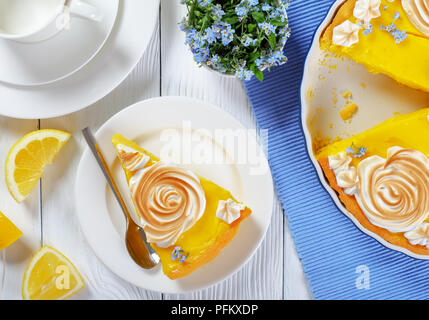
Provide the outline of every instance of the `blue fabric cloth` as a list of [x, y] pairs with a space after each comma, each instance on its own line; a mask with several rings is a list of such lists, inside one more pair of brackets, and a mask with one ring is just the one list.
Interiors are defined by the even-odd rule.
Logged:
[[[429, 299], [429, 262], [412, 258], [404, 254], [387, 248], [374, 239], [360, 231], [336, 206], [327, 192], [320, 183], [315, 170], [309, 159], [301, 126], [300, 113], [300, 98], [299, 94], [305, 58], [310, 47], [314, 33], [335, 1], [331, 0], [292, 0], [288, 12], [292, 36], [289, 40], [285, 50], [289, 59], [288, 63], [269, 72], [265, 72], [265, 80], [261, 83], [255, 79], [244, 83], [260, 129], [269, 129], [269, 139], [268, 146], [269, 160], [277, 190], [288, 220], [293, 237], [313, 294], [316, 299]], [[367, 266], [369, 273], [369, 289], [362, 289], [362, 286], [356, 286], [356, 281], [362, 285], [358, 266]]]

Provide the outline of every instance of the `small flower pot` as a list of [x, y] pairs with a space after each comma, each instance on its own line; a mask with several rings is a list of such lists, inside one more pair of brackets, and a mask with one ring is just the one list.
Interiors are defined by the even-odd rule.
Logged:
[[[228, 78], [236, 78], [248, 80], [255, 74], [261, 82], [263, 78], [263, 71], [277, 65], [285, 63], [287, 59], [282, 52], [290, 34], [288, 25], [286, 8], [281, 0], [258, 3], [258, 0], [246, 0], [225, 6], [218, 5], [214, 0], [202, 2], [184, 1], [189, 9], [187, 19], [183, 20], [181, 29], [187, 33], [187, 43], [194, 55], [195, 61], [201, 66]], [[214, 12], [220, 12], [219, 17], [214, 18]], [[198, 14], [191, 15], [195, 10]], [[227, 18], [223, 19], [224, 14]]]

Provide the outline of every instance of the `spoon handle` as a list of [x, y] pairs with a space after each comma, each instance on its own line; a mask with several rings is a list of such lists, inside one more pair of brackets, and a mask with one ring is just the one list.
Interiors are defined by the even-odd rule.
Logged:
[[90, 149], [103, 173], [119, 204], [123, 212], [128, 223], [131, 218], [129, 212], [121, 195], [117, 186], [112, 177], [107, 165], [94, 137], [88, 127], [82, 130], [83, 135]]

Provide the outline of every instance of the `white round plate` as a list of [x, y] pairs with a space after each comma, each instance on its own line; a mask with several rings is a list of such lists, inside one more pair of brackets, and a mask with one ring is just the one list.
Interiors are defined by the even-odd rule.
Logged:
[[[181, 147], [186, 148], [188, 142], [192, 145], [191, 149], [184, 149], [180, 158], [173, 158], [176, 163], [181, 163], [195, 172], [231, 191], [234, 196], [252, 209], [252, 215], [243, 221], [235, 238], [221, 252], [214, 260], [183, 279], [171, 280], [163, 274], [160, 265], [151, 270], [142, 269], [129, 257], [124, 240], [125, 222], [121, 211], [105, 181], [101, 171], [92, 155], [87, 148], [83, 155], [77, 172], [76, 191], [77, 215], [84, 235], [97, 256], [116, 274], [129, 282], [146, 289], [168, 293], [181, 293], [210, 286], [230, 276], [246, 263], [254, 253], [263, 239], [270, 223], [273, 203], [273, 187], [271, 173], [264, 153], [253, 136], [246, 141], [249, 152], [239, 152], [240, 147], [238, 143], [224, 143], [218, 134], [226, 132], [229, 137], [234, 139], [234, 134], [249, 132], [241, 124], [230, 115], [218, 108], [193, 99], [178, 97], [165, 97], [143, 101], [125, 109], [114, 116], [99, 129], [95, 136], [122, 194], [130, 209], [134, 210], [124, 176], [111, 141], [112, 134], [120, 133], [158, 155], [162, 155], [168, 147], [178, 148], [180, 154]], [[203, 141], [206, 150], [223, 153], [234, 160], [222, 163], [194, 160]], [[190, 142], [189, 137], [202, 136], [206, 137], [200, 141]], [[192, 154], [193, 162], [186, 158]], [[192, 132], [192, 136], [187, 133]]]
[[[376, 75], [367, 71], [365, 67], [346, 58], [337, 58], [320, 50], [319, 39], [322, 32], [331, 20], [337, 9], [344, 1], [338, 0], [331, 8], [327, 16], [315, 34], [314, 39], [306, 60], [301, 88], [302, 118], [302, 124], [306, 140], [308, 152], [319, 176], [320, 181], [329, 193], [340, 210], [347, 216], [365, 233], [371, 236], [389, 248], [400, 251], [417, 258], [428, 259], [428, 257], [414, 254], [407, 250], [389, 243], [382, 238], [364, 228], [344, 206], [339, 200], [335, 192], [326, 181], [323, 172], [314, 156], [312, 142], [315, 137], [335, 137], [346, 138], [369, 129], [399, 113], [409, 113], [429, 105], [429, 94], [403, 86], [386, 76], [380, 74]], [[358, 111], [352, 119], [351, 123], [343, 121], [338, 112], [345, 106], [345, 100], [341, 94], [349, 90], [352, 94], [352, 101], [358, 105]], [[334, 100], [334, 91], [338, 100], [335, 107]]]
[[104, 19], [100, 22], [94, 22], [82, 18], [72, 17], [70, 23], [70, 28], [65, 30], [48, 40], [36, 43], [24, 43], [8, 40], [0, 40], [0, 82], [25, 86], [33, 86], [51, 83], [71, 75], [79, 70], [91, 60], [101, 49], [110, 35], [116, 20], [118, 9], [119, 0], [85, 0], [90, 4], [94, 6], [100, 10]]
[[0, 83], [0, 96], [2, 100], [0, 107], [0, 114], [6, 116], [17, 118], [34, 119], [50, 118], [67, 114], [80, 110], [94, 103], [106, 95], [121, 83], [136, 65], [146, 48], [150, 40], [157, 22], [159, 9], [159, 0], [120, 0], [117, 17], [113, 30], [102, 48], [91, 61], [77, 72], [65, 78], [50, 84], [39, 86], [30, 86], [24, 87]]

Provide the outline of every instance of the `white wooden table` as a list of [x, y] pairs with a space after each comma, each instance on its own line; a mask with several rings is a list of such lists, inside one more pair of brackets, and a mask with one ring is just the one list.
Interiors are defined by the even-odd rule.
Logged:
[[20, 299], [23, 273], [31, 257], [42, 245], [47, 244], [57, 248], [72, 260], [84, 276], [86, 287], [73, 298], [77, 299], [308, 299], [312, 297], [283, 212], [276, 195], [272, 220], [265, 239], [255, 255], [238, 273], [223, 282], [204, 290], [183, 295], [170, 295], [147, 291], [125, 282], [111, 272], [97, 259], [81, 234], [75, 213], [74, 183], [76, 170], [85, 146], [80, 131], [89, 125], [94, 131], [115, 113], [140, 100], [160, 96], [177, 95], [198, 98], [218, 106], [230, 113], [249, 128], [256, 128], [255, 120], [245, 92], [240, 81], [223, 77], [196, 66], [184, 43], [184, 37], [177, 24], [183, 15], [183, 9], [178, 0], [161, 0], [158, 24], [149, 46], [137, 66], [125, 81], [106, 97], [88, 108], [70, 115], [46, 120], [19, 120], [0, 117], [0, 163], [4, 164], [8, 149], [27, 132], [41, 128], [54, 128], [71, 132], [73, 137], [60, 154], [53, 165], [48, 167], [37, 190], [23, 204], [18, 205], [8, 193], [4, 180], [4, 175], [0, 175], [0, 209], [14, 221], [20, 221], [19, 227], [25, 233], [22, 238], [0, 254], [0, 299]]

